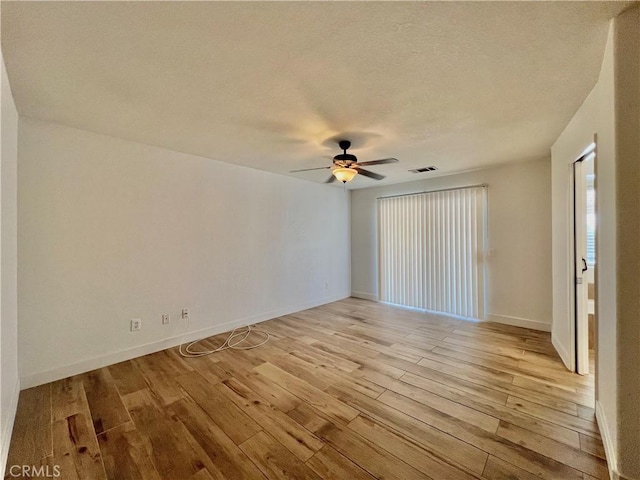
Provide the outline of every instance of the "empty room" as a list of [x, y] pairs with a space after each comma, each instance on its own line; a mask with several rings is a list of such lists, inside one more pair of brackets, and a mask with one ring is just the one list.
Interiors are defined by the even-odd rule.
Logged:
[[607, 1], [421, 2], [176, 2], [0, 1], [2, 68], [1, 93], [0, 222], [0, 472], [3, 479], [124, 480], [460, 480], [483, 479], [640, 480], [640, 2]]

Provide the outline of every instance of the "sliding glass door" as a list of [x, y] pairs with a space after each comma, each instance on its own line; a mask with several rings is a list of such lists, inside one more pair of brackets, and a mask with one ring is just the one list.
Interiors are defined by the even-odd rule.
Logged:
[[478, 186], [378, 199], [379, 290], [380, 301], [464, 317], [480, 319], [484, 317], [484, 259], [486, 228], [486, 186]]

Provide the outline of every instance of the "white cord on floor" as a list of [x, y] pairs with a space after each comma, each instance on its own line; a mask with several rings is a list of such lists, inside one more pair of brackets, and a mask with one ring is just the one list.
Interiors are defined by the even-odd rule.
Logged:
[[[204, 339], [194, 341], [186, 345], [182, 344], [179, 347], [179, 353], [184, 357], [192, 358], [205, 356], [228, 349], [245, 350], [249, 350], [260, 347], [268, 342], [270, 337], [269, 333], [265, 331], [257, 329], [251, 326], [245, 327], [238, 327], [233, 330], [222, 344], [218, 348], [211, 350], [195, 350], [194, 347]], [[264, 335], [264, 339], [261, 343], [242, 346], [240, 345], [246, 341], [249, 336], [253, 332]], [[235, 338], [241, 338], [235, 342]]]

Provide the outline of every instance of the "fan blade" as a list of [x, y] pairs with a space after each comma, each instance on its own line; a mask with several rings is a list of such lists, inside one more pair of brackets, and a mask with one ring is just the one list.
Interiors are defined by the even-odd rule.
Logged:
[[394, 163], [398, 162], [399, 160], [395, 158], [387, 158], [385, 159], [381, 159], [372, 161], [364, 162], [358, 162], [358, 165], [362, 166], [373, 165], [385, 164]]
[[306, 171], [319, 170], [328, 169], [332, 168], [332, 166], [329, 166], [325, 167], [320, 167], [316, 168], [304, 169], [289, 171], [289, 173], [303, 172]]
[[376, 180], [381, 180], [385, 178], [385, 176], [376, 173], [360, 168], [354, 168], [358, 171], [357, 172], [362, 175]]
[[336, 179], [334, 175], [333, 174], [323, 183], [330, 184], [328, 183], [333, 183]]

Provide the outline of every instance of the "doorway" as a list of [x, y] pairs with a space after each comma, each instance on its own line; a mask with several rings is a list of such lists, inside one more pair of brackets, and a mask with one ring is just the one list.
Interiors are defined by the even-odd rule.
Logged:
[[573, 259], [574, 283], [573, 288], [574, 298], [573, 319], [575, 363], [575, 370], [577, 374], [586, 375], [593, 371], [591, 366], [595, 355], [596, 324], [595, 291], [596, 239], [595, 235], [596, 217], [595, 201], [596, 189], [595, 172], [596, 146], [594, 141], [573, 164]]

